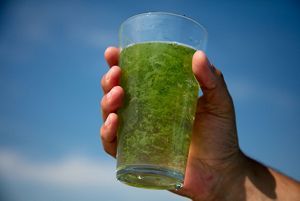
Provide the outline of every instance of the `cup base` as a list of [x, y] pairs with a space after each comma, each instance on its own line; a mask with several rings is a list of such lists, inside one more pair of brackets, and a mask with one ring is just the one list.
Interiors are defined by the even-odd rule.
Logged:
[[131, 166], [126, 166], [120, 169], [118, 169], [116, 174], [118, 180], [128, 185], [136, 187], [152, 189], [169, 190], [173, 190], [180, 189], [183, 185], [184, 175], [178, 172], [164, 168], [148, 165], [129, 165]]

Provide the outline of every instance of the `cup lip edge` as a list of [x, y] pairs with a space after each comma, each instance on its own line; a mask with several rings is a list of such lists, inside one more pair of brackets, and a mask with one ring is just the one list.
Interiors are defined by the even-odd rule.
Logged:
[[120, 26], [120, 30], [121, 30], [124, 24], [131, 20], [140, 16], [149, 15], [156, 15], [160, 14], [161, 15], [165, 15], [177, 17], [182, 18], [188, 20], [192, 22], [198, 26], [203, 30], [205, 34], [205, 38], [207, 38], [208, 33], [206, 27], [201, 24], [192, 18], [188, 17], [184, 15], [179, 14], [170, 12], [158, 11], [151, 11], [149, 12], [145, 12], [136, 14], [127, 18], [126, 20], [122, 22]]

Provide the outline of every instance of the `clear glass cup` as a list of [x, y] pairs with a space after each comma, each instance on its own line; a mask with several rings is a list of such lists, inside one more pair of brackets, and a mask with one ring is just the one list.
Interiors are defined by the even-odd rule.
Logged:
[[176, 14], [161, 12], [152, 12], [136, 15], [127, 19], [120, 27], [119, 40], [121, 51], [119, 64], [122, 70], [122, 74], [120, 84], [126, 92], [122, 108], [118, 111], [119, 119], [117, 156], [117, 179], [129, 185], [138, 187], [156, 189], [179, 189], [183, 184], [189, 148], [198, 96], [199, 86], [192, 71], [192, 56], [197, 49], [204, 50], [207, 40], [207, 33], [204, 27], [192, 19]]

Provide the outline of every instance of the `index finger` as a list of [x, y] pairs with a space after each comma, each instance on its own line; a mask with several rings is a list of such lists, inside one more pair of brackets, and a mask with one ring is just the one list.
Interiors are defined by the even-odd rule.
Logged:
[[104, 56], [110, 68], [111, 67], [115, 65], [118, 65], [119, 59], [120, 49], [116, 47], [108, 47], [105, 51]]

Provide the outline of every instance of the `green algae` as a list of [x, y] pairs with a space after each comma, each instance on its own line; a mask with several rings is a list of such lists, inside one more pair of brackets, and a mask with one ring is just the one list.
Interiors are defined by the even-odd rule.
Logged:
[[130, 165], [154, 165], [179, 172], [184, 175], [197, 101], [199, 86], [192, 72], [192, 59], [195, 49], [175, 43], [153, 42], [140, 43], [127, 47], [121, 51], [120, 60], [120, 64], [122, 71], [122, 75], [120, 84], [123, 88], [125, 92], [125, 98], [122, 108], [118, 111], [119, 117], [117, 167], [118, 170]]

